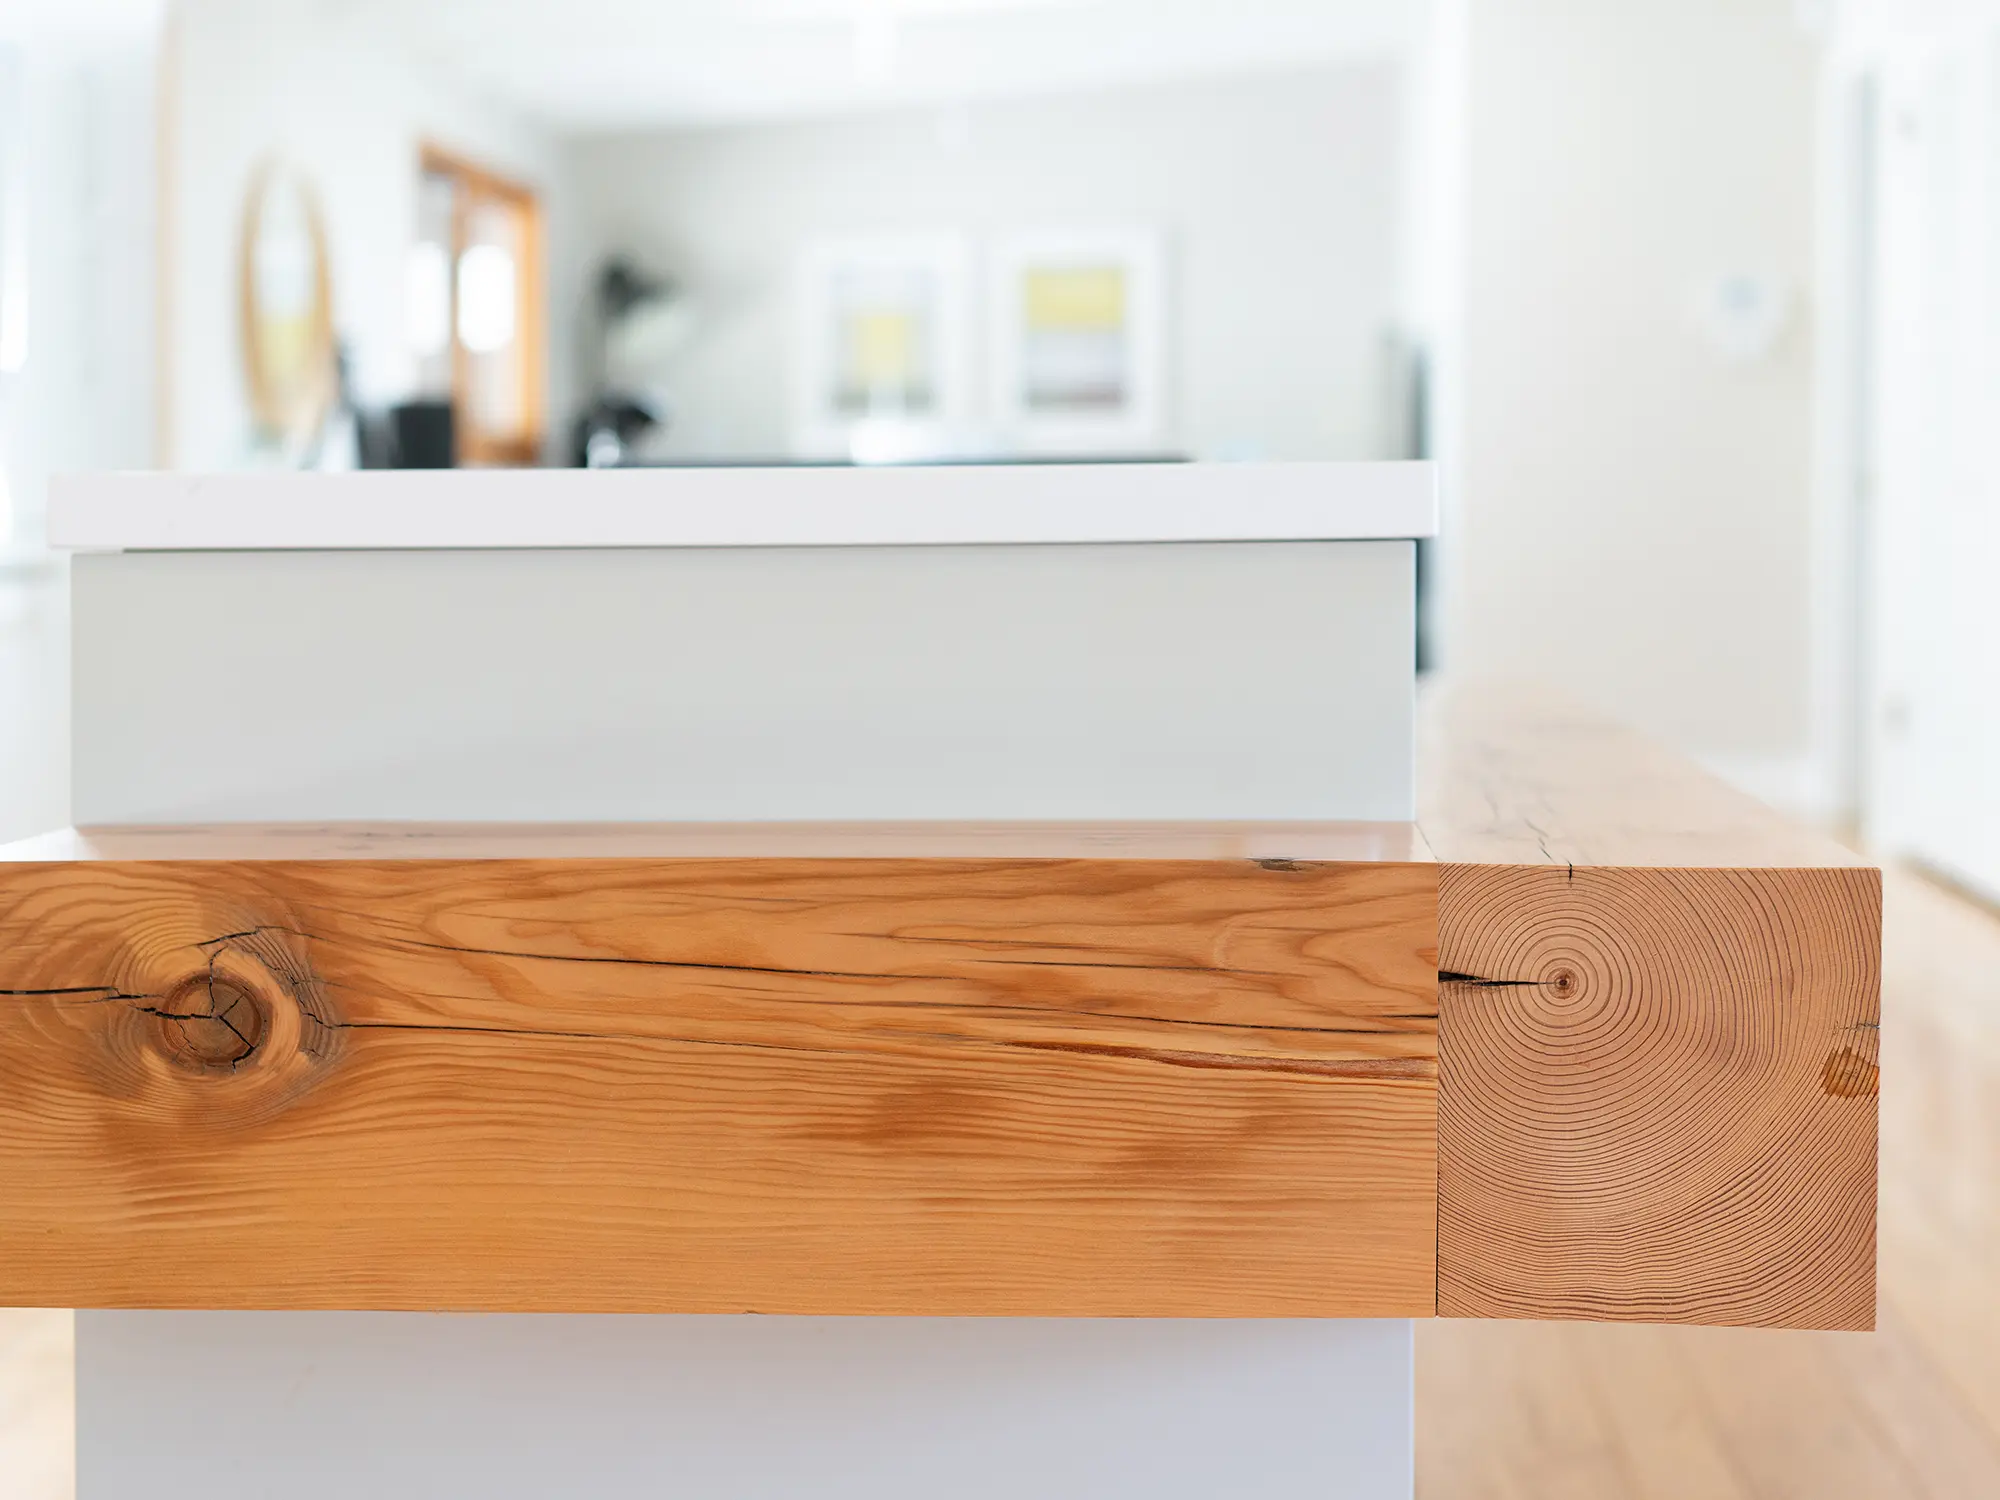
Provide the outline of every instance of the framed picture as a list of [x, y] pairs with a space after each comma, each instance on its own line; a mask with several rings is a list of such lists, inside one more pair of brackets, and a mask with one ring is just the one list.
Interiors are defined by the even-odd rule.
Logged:
[[962, 239], [951, 234], [907, 237], [818, 241], [804, 249], [798, 267], [797, 386], [792, 446], [800, 456], [884, 462], [937, 456], [950, 452], [967, 419], [965, 356], [966, 249]]
[[1006, 443], [1027, 453], [1144, 453], [1158, 448], [1164, 440], [1164, 251], [1159, 235], [1144, 230], [1023, 233], [1000, 242], [993, 255], [991, 301], [992, 392], [995, 425]]

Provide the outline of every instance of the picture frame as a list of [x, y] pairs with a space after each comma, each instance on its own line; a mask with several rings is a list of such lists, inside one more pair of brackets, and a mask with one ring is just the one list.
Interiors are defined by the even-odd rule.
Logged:
[[1165, 246], [1161, 234], [1146, 229], [1040, 230], [1011, 235], [996, 243], [990, 261], [990, 392], [995, 431], [1009, 448], [1030, 455], [1139, 455], [1158, 451], [1166, 436]]
[[949, 455], [967, 426], [969, 403], [966, 351], [967, 245], [960, 234], [932, 233], [816, 240], [803, 248], [797, 260], [793, 449], [796, 457], [877, 462], [909, 461]]

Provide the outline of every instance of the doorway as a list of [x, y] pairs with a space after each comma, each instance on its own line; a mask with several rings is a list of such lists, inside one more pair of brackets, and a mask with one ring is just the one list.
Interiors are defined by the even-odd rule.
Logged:
[[546, 302], [542, 208], [535, 190], [428, 144], [421, 151], [416, 239], [410, 262], [409, 306], [419, 393], [451, 404], [458, 462], [477, 465], [531, 465], [540, 462], [545, 431]]

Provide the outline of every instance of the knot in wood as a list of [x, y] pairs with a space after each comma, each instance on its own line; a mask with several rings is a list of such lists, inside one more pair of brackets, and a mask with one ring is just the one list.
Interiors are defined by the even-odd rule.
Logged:
[[270, 1029], [270, 1013], [265, 1003], [247, 987], [213, 974], [201, 974], [179, 988], [156, 1012], [159, 1039], [169, 1058], [181, 1067], [197, 1073], [226, 1073], [235, 1071], [254, 1057]]
[[1827, 1095], [1842, 1098], [1874, 1098], [1879, 1091], [1879, 1069], [1877, 1064], [1852, 1047], [1844, 1047], [1829, 1055], [1822, 1068], [1822, 1088]]

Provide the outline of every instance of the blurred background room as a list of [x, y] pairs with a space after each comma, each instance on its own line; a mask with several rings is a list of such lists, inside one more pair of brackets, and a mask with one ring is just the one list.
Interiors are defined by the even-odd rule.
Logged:
[[[2000, 1330], [1992, 1266], [2000, 1123], [2000, 811], [2000, 0], [1079, 0], [0, 0], [0, 838], [66, 822], [64, 561], [44, 544], [48, 478], [72, 471], [557, 465], [1438, 458], [1444, 525], [1422, 556], [1421, 662], [1454, 675], [1535, 679], [1633, 724], [1793, 816], [1839, 831], [1897, 867], [1891, 883], [1890, 985], [1958, 997], [1920, 1044], [1982, 1070], [1884, 1108], [1885, 1338], [1899, 1354], [1782, 1355], [1784, 1379], [1847, 1382], [1777, 1458], [1745, 1457], [1722, 1415], [1745, 1398], [1741, 1341], [1652, 1345], [1623, 1329], [1504, 1346], [1506, 1330], [1424, 1331], [1423, 1494], [1977, 1495], [2000, 1470], [2000, 1369], [1975, 1341]], [[60, 1322], [23, 1323], [0, 1393], [0, 1473], [65, 1472], [44, 1439], [60, 1425]], [[1957, 1144], [1893, 1224], [1894, 1162], [1924, 1154], [1925, 1110], [1949, 1112]], [[1714, 1483], [1684, 1489], [1670, 1422], [1713, 1426]], [[1656, 1411], [1615, 1378], [1621, 1359], [1645, 1366]], [[1934, 1301], [1944, 1284], [1968, 1290], [1985, 1324]], [[1936, 933], [1960, 956], [1933, 971]]]

